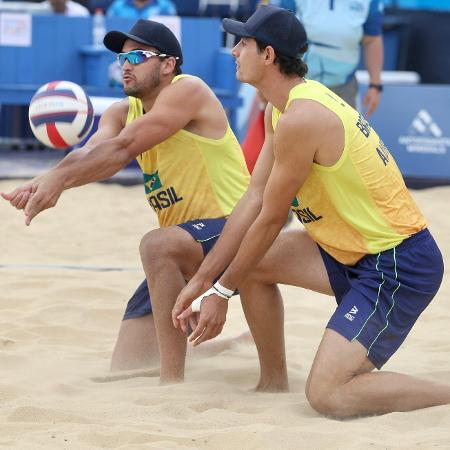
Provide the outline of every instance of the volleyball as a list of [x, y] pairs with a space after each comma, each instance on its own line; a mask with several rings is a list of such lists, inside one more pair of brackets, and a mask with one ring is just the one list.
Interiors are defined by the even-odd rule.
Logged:
[[82, 87], [75, 83], [68, 81], [52, 81], [40, 87], [31, 99], [29, 110], [29, 121], [34, 136], [45, 145], [57, 149], [66, 149], [80, 143], [88, 134], [92, 127], [94, 119], [93, 109], [91, 101]]

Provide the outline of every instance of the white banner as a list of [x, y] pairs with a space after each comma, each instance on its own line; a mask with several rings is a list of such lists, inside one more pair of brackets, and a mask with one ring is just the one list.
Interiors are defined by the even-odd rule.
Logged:
[[0, 46], [14, 46], [27, 47], [31, 46], [32, 40], [32, 15], [25, 13], [0, 13]]

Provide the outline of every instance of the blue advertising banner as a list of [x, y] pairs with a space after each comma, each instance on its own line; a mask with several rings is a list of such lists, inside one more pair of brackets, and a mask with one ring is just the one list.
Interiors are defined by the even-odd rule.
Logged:
[[381, 102], [376, 112], [370, 117], [369, 122], [377, 132], [395, 158], [400, 169], [405, 177], [433, 179], [450, 181], [450, 86], [444, 85], [387, 86], [384, 90]]

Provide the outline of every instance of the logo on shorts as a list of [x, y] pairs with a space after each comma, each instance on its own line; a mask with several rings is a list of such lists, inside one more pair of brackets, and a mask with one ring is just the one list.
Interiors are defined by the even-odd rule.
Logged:
[[358, 308], [355, 306], [353, 306], [350, 311], [346, 314], [345, 315], [344, 317], [348, 319], [349, 321], [353, 321], [355, 317], [355, 316], [358, 312]]
[[205, 228], [205, 224], [201, 222], [197, 222], [199, 223], [193, 224], [191, 225], [198, 230], [203, 230], [201, 229]]

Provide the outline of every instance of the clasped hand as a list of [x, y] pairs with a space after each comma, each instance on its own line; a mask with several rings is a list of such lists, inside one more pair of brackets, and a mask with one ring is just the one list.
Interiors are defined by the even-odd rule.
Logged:
[[60, 196], [64, 189], [62, 181], [55, 174], [50, 173], [36, 177], [31, 181], [15, 189], [9, 193], [1, 193], [1, 196], [15, 208], [24, 210], [25, 218], [25, 224], [28, 226], [36, 215], [44, 210], [55, 206]]
[[188, 322], [193, 331], [189, 337], [189, 342], [193, 342], [193, 345], [196, 346], [219, 335], [222, 330], [226, 320], [226, 316], [228, 308], [228, 301], [214, 294], [210, 295], [202, 300], [201, 304], [200, 313], [192, 312], [191, 304], [198, 296], [207, 291], [212, 286], [212, 282], [200, 281], [194, 277], [185, 287], [179, 295], [172, 311], [172, 318], [174, 326], [182, 330], [183, 332], [188, 333]]

